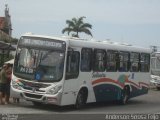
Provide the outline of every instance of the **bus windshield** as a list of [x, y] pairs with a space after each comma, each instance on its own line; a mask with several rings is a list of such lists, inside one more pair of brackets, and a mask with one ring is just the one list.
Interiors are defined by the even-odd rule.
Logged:
[[[33, 43], [29, 45], [25, 44], [18, 44], [17, 49], [15, 60], [14, 69], [14, 74], [21, 78], [32, 81], [47, 82], [53, 82], [58, 81], [62, 78], [63, 74], [64, 61], [65, 51], [63, 46], [63, 49], [51, 47], [52, 46], [45, 47], [45, 41], [43, 45], [44, 46], [41, 46], [42, 44], [39, 44], [35, 42], [37, 45], [33, 44]], [[26, 39], [22, 39], [20, 40], [24, 40]], [[63, 44], [65, 43], [61, 43], [59, 44]], [[39, 40], [42, 41], [44, 40]], [[47, 43], [49, 45], [51, 44], [49, 44]]]

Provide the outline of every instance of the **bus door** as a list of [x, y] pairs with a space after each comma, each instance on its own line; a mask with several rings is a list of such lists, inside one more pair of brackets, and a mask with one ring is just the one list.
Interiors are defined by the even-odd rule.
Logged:
[[78, 82], [77, 83], [79, 72], [79, 63], [80, 55], [78, 51], [68, 51], [67, 55], [66, 70], [66, 74], [65, 78], [64, 87], [62, 98], [62, 104], [65, 105], [70, 104], [74, 104], [76, 99], [77, 84]]

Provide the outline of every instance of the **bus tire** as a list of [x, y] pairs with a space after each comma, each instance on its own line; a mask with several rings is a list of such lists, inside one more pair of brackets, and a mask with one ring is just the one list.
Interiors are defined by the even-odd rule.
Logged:
[[87, 100], [88, 92], [86, 89], [81, 89], [83, 90], [80, 90], [77, 96], [76, 103], [75, 104], [75, 108], [78, 109], [79, 109], [85, 106]]
[[33, 105], [36, 106], [41, 106], [42, 104], [42, 103], [34, 101], [32, 101]]
[[122, 97], [120, 101], [120, 104], [123, 105], [127, 104], [128, 100], [129, 100], [129, 96], [130, 92], [129, 86], [125, 86], [123, 90], [122, 91]]
[[160, 91], [160, 87], [156, 87], [158, 91], [159, 89]]

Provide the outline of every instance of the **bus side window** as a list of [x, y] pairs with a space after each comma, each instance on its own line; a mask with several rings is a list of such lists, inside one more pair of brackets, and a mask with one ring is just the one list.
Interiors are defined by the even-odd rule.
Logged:
[[119, 55], [119, 71], [122, 72], [128, 72], [129, 68], [129, 53], [127, 52], [120, 52]]
[[130, 55], [131, 68], [130, 69], [131, 72], [138, 72], [139, 70], [139, 53], [131, 52]]
[[114, 72], [117, 71], [117, 57], [116, 59], [117, 55], [117, 51], [108, 50], [107, 53], [107, 59], [106, 70], [110, 72]]
[[92, 55], [92, 49], [88, 48], [83, 48], [81, 52], [81, 71], [83, 72], [87, 72], [91, 71]]
[[73, 51], [69, 51], [67, 56], [66, 71], [66, 80], [69, 79], [77, 78], [79, 74], [79, 55], [80, 57], [79, 52]]
[[140, 71], [143, 72], [149, 72], [150, 68], [150, 54], [145, 53], [141, 53], [140, 58]]
[[105, 60], [106, 62], [105, 58], [106, 60], [106, 54], [105, 50], [97, 49], [96, 50], [95, 48], [94, 53], [93, 59], [94, 57], [93, 61], [94, 59], [93, 66], [93, 70], [97, 72], [101, 72], [105, 71], [105, 65], [106, 67]]

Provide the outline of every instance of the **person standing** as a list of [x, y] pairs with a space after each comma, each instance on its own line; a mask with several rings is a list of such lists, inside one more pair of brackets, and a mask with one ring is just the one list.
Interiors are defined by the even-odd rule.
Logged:
[[7, 104], [11, 103], [9, 102], [10, 94], [10, 84], [11, 80], [12, 68], [11, 64], [7, 64], [6, 75], [7, 73], [7, 78], [6, 89], [6, 93], [5, 100], [6, 104]]
[[[3, 105], [4, 104], [4, 101], [3, 101], [3, 96], [5, 96], [5, 100], [6, 100], [7, 94], [6, 94], [7, 93], [7, 69], [8, 69], [8, 65], [7, 64], [3, 65], [3, 67], [2, 70], [0, 71], [0, 104], [2, 104]], [[5, 101], [5, 102], [7, 102]]]

